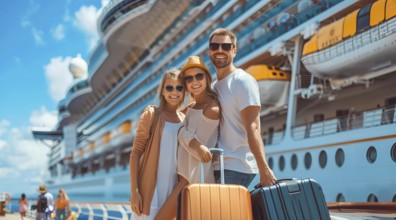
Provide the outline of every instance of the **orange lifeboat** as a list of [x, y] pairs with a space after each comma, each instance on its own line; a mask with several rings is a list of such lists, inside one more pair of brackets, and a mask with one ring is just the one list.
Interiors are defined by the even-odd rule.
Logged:
[[266, 107], [278, 107], [287, 105], [289, 88], [291, 76], [289, 72], [282, 71], [274, 66], [264, 65], [252, 65], [245, 70], [250, 74], [257, 80], [260, 90], [260, 94], [261, 104]]
[[392, 0], [379, 0], [350, 13], [346, 16], [328, 25], [321, 27], [317, 33], [304, 45], [302, 57], [302, 62], [308, 71], [318, 78], [339, 79], [343, 79], [353, 77], [358, 77], [362, 79], [368, 79], [391, 72], [396, 70], [396, 56], [393, 55], [396, 50], [396, 1]]

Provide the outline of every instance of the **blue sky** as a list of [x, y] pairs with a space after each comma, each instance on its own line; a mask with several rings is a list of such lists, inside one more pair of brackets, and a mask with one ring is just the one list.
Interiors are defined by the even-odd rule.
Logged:
[[69, 60], [79, 54], [87, 61], [90, 53], [99, 39], [96, 25], [96, 21], [102, 8], [107, 4], [109, 0], [19, 0], [17, 1], [8, 1], [0, 14], [1, 25], [3, 30], [0, 36], [0, 74], [1, 78], [0, 87], [0, 192], [7, 192], [18, 198], [21, 191], [33, 196], [38, 184], [42, 183], [47, 175], [48, 147], [37, 141], [33, 140], [31, 133], [31, 127], [46, 127], [53, 128], [57, 121], [57, 106], [59, 101], [63, 99], [73, 79], [68, 69]]

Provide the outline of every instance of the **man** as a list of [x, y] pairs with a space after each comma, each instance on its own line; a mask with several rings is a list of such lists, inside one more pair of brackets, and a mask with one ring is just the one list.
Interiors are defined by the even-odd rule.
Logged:
[[[230, 31], [223, 28], [219, 28], [212, 32], [209, 39], [209, 54], [216, 71], [217, 76], [217, 80], [214, 84], [214, 89], [217, 93], [220, 101], [223, 120], [220, 125], [220, 137], [218, 143], [218, 147], [224, 149], [225, 182], [228, 184], [239, 184], [248, 187], [255, 176], [259, 172], [261, 186], [268, 186], [273, 184], [277, 180], [266, 162], [264, 150], [264, 144], [261, 137], [259, 116], [261, 105], [258, 85], [256, 80], [252, 76], [241, 69], [236, 68], [233, 63], [237, 50], [236, 46], [237, 44], [235, 35]], [[219, 177], [218, 164], [215, 163], [215, 177], [218, 183]]]
[[36, 203], [37, 210], [36, 211], [36, 220], [50, 220], [51, 218], [51, 213], [53, 210], [53, 195], [49, 192], [47, 190], [45, 186], [46, 185], [40, 185], [38, 189], [38, 190], [40, 193], [39, 197]]

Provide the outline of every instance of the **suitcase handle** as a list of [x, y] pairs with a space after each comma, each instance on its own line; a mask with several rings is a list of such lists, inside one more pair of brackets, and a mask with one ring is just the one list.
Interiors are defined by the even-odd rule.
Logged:
[[[223, 184], [225, 183], [224, 176], [224, 150], [219, 148], [209, 148], [209, 150], [212, 154], [219, 154], [220, 158], [220, 180], [221, 184]], [[200, 162], [200, 182], [203, 183], [204, 181], [204, 167], [202, 162]]]
[[[285, 178], [281, 179], [277, 179], [275, 183], [272, 185], [277, 184], [278, 184], [282, 182], [295, 181], [299, 179], [297, 178]], [[260, 182], [254, 186], [254, 190], [255, 189], [261, 188], [261, 186]]]
[[276, 182], [277, 183], [285, 182], [290, 181], [294, 181], [299, 179], [297, 178], [284, 178], [282, 179], [277, 179]]

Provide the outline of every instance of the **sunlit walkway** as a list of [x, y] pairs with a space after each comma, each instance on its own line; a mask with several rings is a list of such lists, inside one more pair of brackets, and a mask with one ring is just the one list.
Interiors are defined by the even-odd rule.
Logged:
[[[18, 213], [8, 213], [4, 216], [0, 216], [0, 220], [21, 220], [20, 214]], [[32, 217], [28, 217], [28, 216], [23, 219], [28, 220], [35, 219]]]

